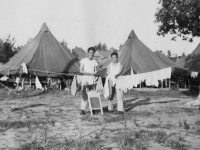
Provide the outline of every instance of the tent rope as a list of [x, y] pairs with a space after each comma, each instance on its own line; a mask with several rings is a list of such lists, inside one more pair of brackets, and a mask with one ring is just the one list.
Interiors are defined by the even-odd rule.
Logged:
[[16, 95], [20, 95], [13, 90], [4, 85], [0, 82], [0, 86], [1, 85], [10, 91], [16, 94]]

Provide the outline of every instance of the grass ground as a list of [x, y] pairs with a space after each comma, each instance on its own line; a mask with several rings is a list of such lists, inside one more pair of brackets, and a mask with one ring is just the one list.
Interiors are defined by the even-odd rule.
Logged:
[[[197, 93], [188, 91], [170, 90], [157, 90], [153, 91], [149, 90], [137, 90], [135, 89], [125, 94], [124, 102], [126, 111], [124, 115], [120, 115], [115, 112], [111, 114], [105, 112], [103, 116], [99, 114], [92, 116], [89, 113], [83, 116], [79, 116], [80, 110], [80, 92], [77, 97], [72, 97], [70, 93], [65, 91], [58, 91], [42, 92], [38, 91], [26, 92], [22, 92], [18, 95], [15, 95], [1, 88], [0, 92], [1, 96], [0, 101], [0, 149], [35, 150], [41, 150], [45, 149], [52, 150], [68, 150], [72, 149], [77, 150], [115, 150], [172, 150], [198, 150], [200, 146], [200, 110], [195, 110], [181, 107], [187, 102], [196, 100]], [[106, 111], [107, 102], [103, 97], [102, 100], [103, 106]]]

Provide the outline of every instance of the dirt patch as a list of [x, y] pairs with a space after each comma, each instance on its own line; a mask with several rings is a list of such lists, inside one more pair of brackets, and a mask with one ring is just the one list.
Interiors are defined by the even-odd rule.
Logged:
[[[183, 105], [187, 102], [195, 100], [194, 98], [177, 91], [179, 93], [167, 91], [147, 91], [146, 93], [143, 91], [132, 91], [125, 94], [125, 115], [120, 115], [115, 112], [110, 114], [105, 112], [103, 116], [99, 114], [91, 116], [89, 112], [85, 116], [80, 116], [80, 96], [72, 97], [69, 93], [58, 91], [60, 92], [49, 93], [45, 93], [42, 95], [22, 98], [6, 99], [1, 99], [0, 112], [0, 149], [9, 149], [13, 148], [22, 150], [29, 149], [82, 149], [94, 150], [99, 149], [119, 149], [156, 150], [168, 150], [173, 149], [177, 150], [196, 149], [200, 147], [199, 141], [200, 137], [200, 111], [181, 107]], [[106, 110], [108, 100], [102, 99], [104, 110]], [[113, 100], [116, 104], [116, 99]]]

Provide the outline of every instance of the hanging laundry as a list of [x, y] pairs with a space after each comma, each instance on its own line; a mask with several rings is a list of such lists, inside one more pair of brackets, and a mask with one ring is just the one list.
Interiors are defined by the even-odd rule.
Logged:
[[78, 90], [77, 85], [77, 76], [74, 76], [71, 86], [71, 94], [74, 96], [76, 96], [77, 90]]
[[108, 81], [108, 77], [107, 75], [106, 80], [104, 85], [103, 92], [104, 98], [108, 98], [110, 94], [109, 89]]
[[131, 75], [127, 78], [129, 78], [128, 81], [129, 79], [128, 88], [130, 91], [134, 86], [135, 81], [133, 80], [134, 72], [133, 74], [133, 69], [131, 67]]
[[104, 90], [101, 77], [99, 77], [97, 83], [96, 88], [96, 92], [100, 93], [101, 95], [103, 92], [103, 88]]
[[119, 89], [125, 92], [126, 92], [134, 87], [135, 87], [142, 82], [146, 81], [146, 85], [149, 86], [154, 86], [158, 87], [159, 83], [158, 81], [161, 80], [171, 78], [171, 67], [167, 68], [150, 72], [138, 74], [133, 74], [132, 72], [132, 75], [120, 76], [118, 80], [116, 81], [116, 85], [118, 88]]
[[15, 83], [19, 84], [20, 80], [20, 79], [21, 78], [17, 77], [16, 76]]
[[171, 78], [172, 67], [168, 67], [170, 68], [166, 68], [166, 73], [165, 71], [166, 75], [166, 78], [164, 79], [168, 79]]
[[80, 86], [82, 83], [82, 76], [81, 75], [77, 75], [77, 82]]
[[43, 90], [42, 84], [40, 82], [37, 76], [36, 75], [35, 83], [36, 89], [40, 89]]
[[154, 72], [145, 73], [147, 74], [146, 79], [146, 85], [149, 86], [153, 86], [153, 85], [157, 87], [159, 84], [158, 82], [159, 78], [159, 73], [156, 71], [152, 71]]
[[133, 85], [134, 82], [130, 80], [132, 80], [132, 76], [131, 75], [127, 75], [125, 76], [120, 76], [116, 81], [116, 87], [122, 91], [126, 92], [131, 89], [132, 89], [134, 84]]
[[[161, 78], [160, 80], [165, 80], [163, 79], [171, 78], [171, 67], [170, 67], [168, 68], [167, 68], [160, 70]], [[159, 70], [158, 69], [158, 71], [159, 71]]]
[[8, 77], [6, 76], [4, 76], [0, 78], [1, 81], [7, 81], [8, 79]]
[[197, 78], [198, 74], [198, 72], [191, 72], [191, 77], [193, 78]]
[[28, 72], [27, 67], [25, 63], [22, 63], [21, 67], [22, 65], [22, 72], [28, 74]]

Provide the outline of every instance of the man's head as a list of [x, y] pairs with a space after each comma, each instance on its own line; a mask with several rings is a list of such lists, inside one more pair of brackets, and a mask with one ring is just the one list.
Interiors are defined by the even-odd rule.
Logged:
[[87, 49], [89, 59], [92, 59], [94, 55], [95, 51], [95, 48], [93, 47], [89, 47], [88, 50]]
[[115, 63], [118, 62], [118, 53], [117, 52], [114, 52], [112, 53], [111, 54], [112, 61]]

